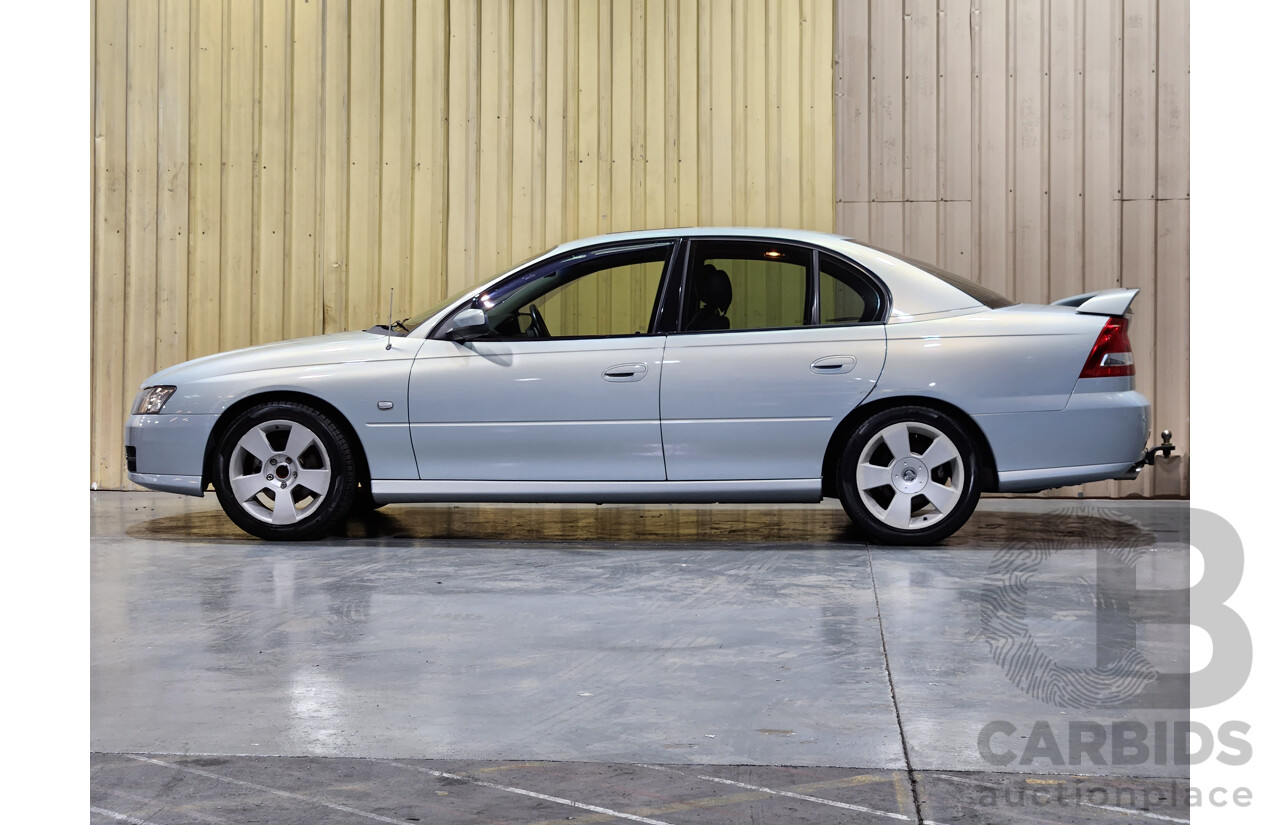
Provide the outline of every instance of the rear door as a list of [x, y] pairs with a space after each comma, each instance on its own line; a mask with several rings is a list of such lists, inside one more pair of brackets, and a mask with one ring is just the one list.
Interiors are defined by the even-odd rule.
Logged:
[[835, 427], [871, 391], [884, 365], [886, 294], [872, 276], [841, 260], [805, 246], [756, 240], [705, 239], [692, 242], [685, 267], [684, 298], [678, 331], [669, 336], [664, 359], [661, 395], [663, 443], [669, 480], [728, 480], [809, 479], [820, 477], [824, 453]]

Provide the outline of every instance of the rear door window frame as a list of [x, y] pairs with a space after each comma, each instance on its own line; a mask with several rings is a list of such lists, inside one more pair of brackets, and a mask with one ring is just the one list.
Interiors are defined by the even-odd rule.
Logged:
[[[664, 277], [664, 290], [655, 319], [655, 329], [658, 334], [685, 335], [724, 334], [778, 330], [794, 330], [823, 327], [831, 329], [846, 326], [861, 326], [885, 323], [890, 314], [892, 297], [882, 280], [866, 267], [854, 260], [834, 250], [791, 239], [762, 236], [699, 235], [683, 237], [670, 278]], [[694, 250], [701, 241], [753, 244], [777, 244], [808, 251], [805, 320], [801, 326], [771, 327], [757, 327], [722, 330], [684, 330], [691, 292], [689, 278]], [[864, 279], [879, 296], [879, 312], [869, 320], [827, 325], [820, 324], [819, 291], [820, 259], [823, 255], [848, 267]]]

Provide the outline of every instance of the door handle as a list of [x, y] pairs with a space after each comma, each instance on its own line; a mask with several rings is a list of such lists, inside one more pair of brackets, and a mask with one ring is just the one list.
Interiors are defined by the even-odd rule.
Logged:
[[647, 375], [648, 367], [642, 363], [636, 364], [620, 364], [609, 367], [602, 374], [602, 378], [607, 381], [614, 382], [634, 382], [642, 379]]
[[844, 355], [842, 356], [828, 356], [814, 361], [810, 367], [811, 371], [821, 375], [842, 374], [851, 372], [856, 364], [856, 357]]

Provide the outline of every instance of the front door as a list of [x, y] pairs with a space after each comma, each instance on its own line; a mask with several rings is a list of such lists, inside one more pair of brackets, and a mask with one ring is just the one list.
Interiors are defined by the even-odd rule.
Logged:
[[659, 415], [659, 395], [665, 336], [653, 333], [653, 310], [674, 242], [635, 242], [579, 251], [536, 264], [508, 279], [467, 305], [486, 309], [491, 334], [462, 343], [439, 337], [427, 341], [419, 352], [410, 376], [409, 405], [413, 447], [421, 479], [516, 481], [659, 481], [665, 478]]

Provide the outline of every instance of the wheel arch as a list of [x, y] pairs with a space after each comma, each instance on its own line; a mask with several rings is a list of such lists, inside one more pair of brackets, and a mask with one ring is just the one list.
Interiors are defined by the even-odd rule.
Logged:
[[370, 472], [363, 445], [355, 429], [345, 415], [332, 404], [317, 396], [302, 392], [285, 390], [267, 390], [240, 398], [227, 407], [218, 417], [205, 446], [202, 468], [201, 490], [205, 490], [216, 477], [215, 464], [216, 448], [227, 428], [243, 411], [260, 404], [270, 402], [291, 402], [309, 405], [333, 420], [335, 424], [342, 428], [347, 436], [357, 463], [356, 471], [358, 483], [368, 486], [370, 482]]
[[918, 406], [930, 408], [948, 416], [972, 438], [977, 448], [979, 462], [978, 475], [979, 488], [983, 493], [996, 490], [998, 475], [993, 452], [985, 434], [969, 414], [953, 404], [926, 396], [902, 395], [886, 397], [856, 407], [838, 424], [826, 448], [822, 466], [822, 492], [825, 497], [838, 497], [838, 466], [845, 447], [852, 432], [863, 422], [873, 415], [884, 410], [905, 406]]

